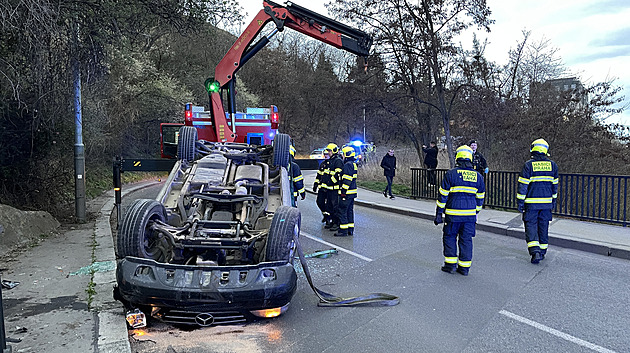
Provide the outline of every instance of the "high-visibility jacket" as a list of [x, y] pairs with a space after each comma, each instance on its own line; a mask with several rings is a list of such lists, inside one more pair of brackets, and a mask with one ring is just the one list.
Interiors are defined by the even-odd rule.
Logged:
[[330, 163], [329, 164], [327, 173], [329, 174], [330, 179], [328, 185], [328, 190], [339, 190], [341, 183], [341, 174], [343, 169], [344, 163], [341, 157], [337, 153], [329, 159]]
[[315, 178], [314, 185], [321, 189], [328, 189], [327, 180], [331, 179], [330, 178], [327, 172], [330, 161], [329, 159], [324, 159], [320, 164]]
[[523, 207], [526, 210], [552, 209], [557, 198], [558, 184], [558, 168], [555, 162], [549, 159], [544, 155], [540, 153], [533, 153], [531, 159], [525, 163], [518, 179], [517, 201], [519, 206]]
[[354, 158], [346, 158], [343, 167], [341, 175], [341, 186], [339, 190], [339, 195], [345, 195], [349, 198], [355, 198], [357, 195], [357, 171], [358, 169]]
[[452, 222], [476, 222], [476, 215], [482, 208], [485, 195], [485, 186], [482, 175], [473, 169], [472, 164], [469, 162], [448, 171], [442, 181], [439, 191], [439, 196], [437, 202], [437, 213], [445, 213], [445, 220], [447, 223]]
[[305, 195], [304, 179], [300, 168], [296, 163], [292, 161], [291, 164], [291, 171], [293, 186], [293, 195], [295, 200], [297, 200], [298, 196]]

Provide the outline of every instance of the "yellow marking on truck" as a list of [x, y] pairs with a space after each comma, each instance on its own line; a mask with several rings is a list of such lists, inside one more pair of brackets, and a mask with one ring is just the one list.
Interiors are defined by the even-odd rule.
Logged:
[[141, 166], [141, 161], [135, 161], [133, 165], [134, 167], [138, 167]]

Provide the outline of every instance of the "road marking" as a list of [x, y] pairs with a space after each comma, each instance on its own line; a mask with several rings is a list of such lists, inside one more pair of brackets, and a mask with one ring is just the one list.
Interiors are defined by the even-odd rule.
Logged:
[[583, 340], [552, 328], [504, 310], [501, 310], [499, 313], [506, 316], [518, 321], [561, 338], [571, 342], [590, 349], [598, 352], [607, 353], [616, 353], [616, 352]]
[[331, 243], [325, 241], [312, 235], [302, 232], [300, 232], [300, 235], [321, 243], [325, 245], [333, 247], [338, 250], [346, 253], [361, 259], [370, 262], [374, 260], [359, 254], [352, 251]]

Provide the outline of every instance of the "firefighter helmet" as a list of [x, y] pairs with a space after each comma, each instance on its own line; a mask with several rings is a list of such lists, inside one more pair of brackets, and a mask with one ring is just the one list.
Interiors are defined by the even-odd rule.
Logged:
[[328, 150], [332, 151], [333, 154], [335, 154], [339, 152], [339, 149], [337, 145], [333, 143], [329, 143], [326, 148], [326, 150]]
[[538, 139], [532, 142], [530, 152], [537, 152], [542, 154], [546, 154], [548, 153], [549, 145], [544, 139]]
[[355, 150], [353, 147], [349, 146], [344, 146], [342, 149], [342, 153], [344, 158], [356, 157], [355, 156]]
[[461, 159], [466, 159], [472, 162], [473, 153], [472, 149], [468, 146], [467, 145], [463, 145], [459, 147], [458, 147], [456, 151], [456, 160]]
[[295, 157], [296, 150], [294, 146], [292, 145], [290, 145], [290, 152], [291, 156]]

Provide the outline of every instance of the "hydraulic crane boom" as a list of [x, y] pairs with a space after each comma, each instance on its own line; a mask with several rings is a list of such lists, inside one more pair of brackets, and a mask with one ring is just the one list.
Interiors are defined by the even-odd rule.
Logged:
[[[235, 120], [236, 107], [235, 100], [235, 74], [247, 61], [263, 48], [278, 31], [282, 31], [287, 27], [340, 49], [342, 49], [357, 55], [367, 57], [372, 44], [372, 39], [368, 34], [294, 4], [290, 2], [283, 6], [270, 1], [263, 1], [263, 7], [233, 45], [216, 67], [214, 79], [208, 79], [205, 84], [210, 97], [210, 105], [216, 141], [223, 142], [232, 142], [236, 139]], [[276, 27], [271, 33], [263, 37], [254, 44], [250, 45], [258, 35], [265, 25], [272, 20]], [[221, 90], [227, 90], [227, 97], [228, 111], [231, 121], [231, 126], [227, 125], [226, 112], [223, 106]]]

